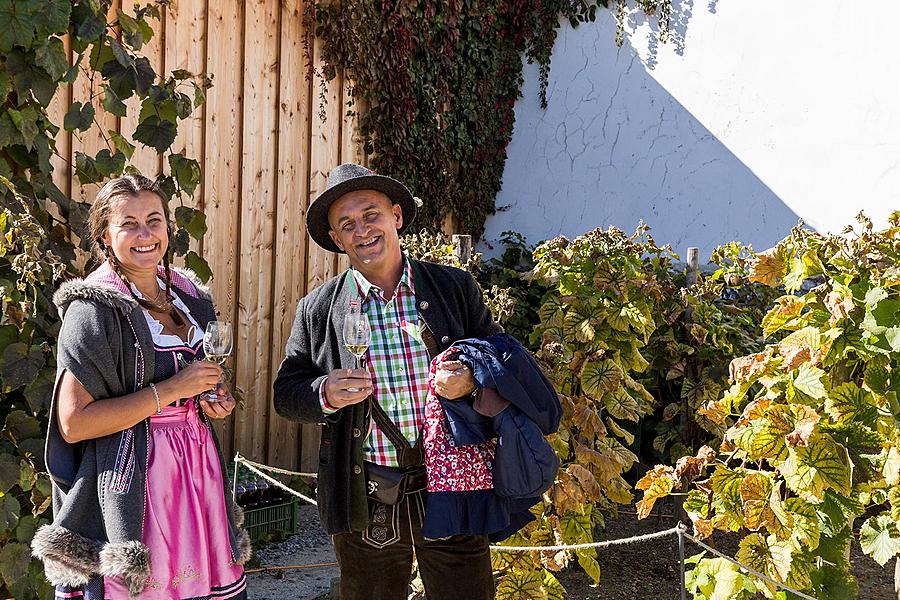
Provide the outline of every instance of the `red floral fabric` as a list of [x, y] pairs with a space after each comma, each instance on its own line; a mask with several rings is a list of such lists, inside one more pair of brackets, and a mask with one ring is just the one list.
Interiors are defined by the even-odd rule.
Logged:
[[[445, 360], [450, 360], [458, 350], [451, 347], [435, 358], [431, 364], [425, 406], [424, 443], [425, 459], [429, 492], [460, 492], [493, 489], [492, 468], [495, 452], [495, 442], [491, 440], [480, 444], [456, 446], [450, 433], [447, 429], [445, 416], [438, 397], [434, 390], [434, 375], [438, 364]], [[464, 398], [457, 401], [468, 401]]]

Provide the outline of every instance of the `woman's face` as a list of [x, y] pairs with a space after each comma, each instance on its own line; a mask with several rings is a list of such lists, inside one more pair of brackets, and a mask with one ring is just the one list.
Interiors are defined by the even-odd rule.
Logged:
[[103, 240], [127, 272], [155, 272], [168, 248], [167, 225], [163, 210], [162, 199], [153, 192], [141, 191], [137, 197], [122, 196], [112, 202], [108, 227]]

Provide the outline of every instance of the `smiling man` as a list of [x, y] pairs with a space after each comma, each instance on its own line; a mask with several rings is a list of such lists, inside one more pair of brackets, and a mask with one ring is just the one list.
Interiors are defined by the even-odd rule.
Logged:
[[[417, 207], [409, 190], [400, 182], [351, 163], [333, 168], [326, 189], [310, 206], [306, 218], [310, 237], [322, 248], [348, 256], [351, 267], [301, 299], [274, 388], [275, 409], [284, 418], [305, 423], [322, 423], [317, 494], [323, 527], [331, 534], [341, 571], [341, 600], [393, 600], [406, 598], [414, 550], [429, 600], [493, 599], [494, 591], [487, 536], [461, 536], [433, 540], [421, 536], [426, 482], [421, 437], [430, 360], [462, 338], [482, 338], [498, 332], [474, 279], [463, 270], [410, 259], [402, 253], [398, 237], [413, 221]], [[344, 346], [341, 329], [352, 304], [357, 302], [373, 330], [364, 368], [354, 369], [354, 357]], [[436, 392], [452, 400], [477, 391], [471, 371], [457, 361], [441, 363], [434, 376]]]

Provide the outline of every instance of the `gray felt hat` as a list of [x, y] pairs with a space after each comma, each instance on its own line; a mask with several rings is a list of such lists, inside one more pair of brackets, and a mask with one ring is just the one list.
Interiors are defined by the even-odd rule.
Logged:
[[349, 192], [361, 190], [374, 190], [385, 194], [393, 203], [402, 206], [403, 224], [398, 233], [403, 233], [414, 220], [416, 213], [416, 203], [410, 191], [400, 182], [392, 178], [377, 174], [365, 167], [356, 164], [348, 163], [336, 167], [329, 173], [326, 189], [309, 206], [306, 219], [308, 233], [319, 246], [336, 253], [344, 253], [335, 244], [329, 235], [330, 225], [328, 221], [328, 212], [333, 203], [343, 195]]

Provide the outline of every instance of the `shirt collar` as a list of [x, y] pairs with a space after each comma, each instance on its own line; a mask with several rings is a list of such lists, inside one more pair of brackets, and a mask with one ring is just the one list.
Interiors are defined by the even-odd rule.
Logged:
[[[369, 297], [371, 290], [375, 289], [377, 295], [383, 295], [383, 290], [368, 281], [362, 273], [356, 269], [352, 268], [350, 268], [360, 296], [364, 300]], [[397, 287], [393, 292], [395, 297], [401, 286], [405, 286], [414, 296], [415, 294], [412, 265], [406, 254], [403, 254], [403, 268], [400, 281], [398, 283]]]

